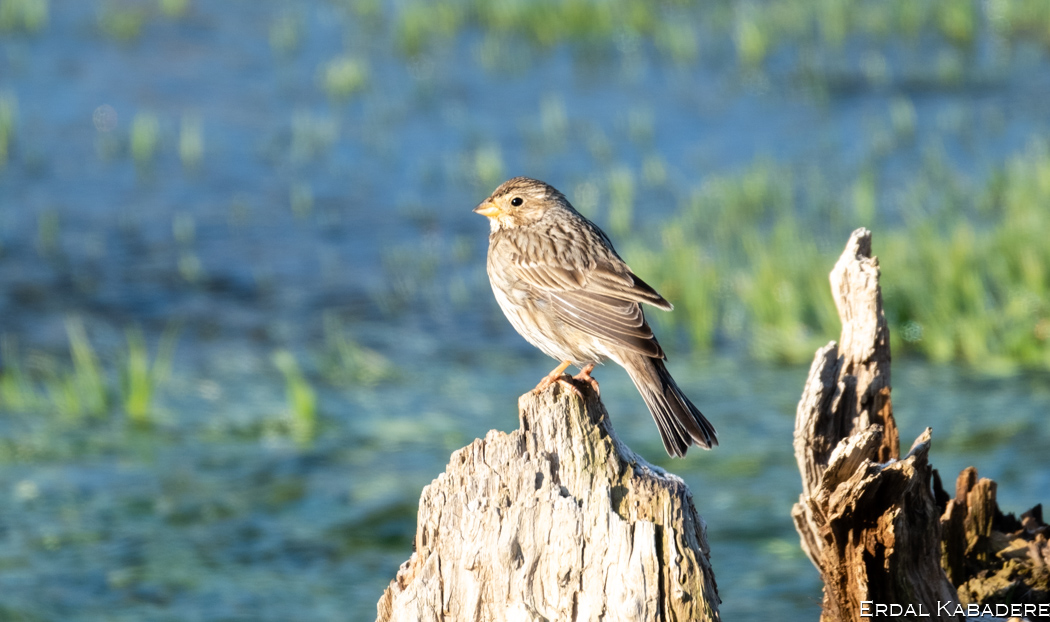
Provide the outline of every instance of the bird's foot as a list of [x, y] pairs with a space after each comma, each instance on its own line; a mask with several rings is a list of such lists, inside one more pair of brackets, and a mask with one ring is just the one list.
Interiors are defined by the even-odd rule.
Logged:
[[579, 374], [573, 376], [573, 380], [577, 382], [583, 382], [588, 384], [594, 390], [595, 394], [600, 396], [600, 387], [598, 381], [590, 375], [596, 365], [594, 363], [590, 363], [582, 368]]
[[564, 373], [565, 369], [571, 365], [571, 361], [563, 361], [561, 364], [541, 380], [532, 391], [533, 394], [538, 394], [543, 392], [553, 384], [559, 383], [565, 386], [578, 397], [582, 398], [583, 396], [579, 389], [573, 382], [573, 378]]

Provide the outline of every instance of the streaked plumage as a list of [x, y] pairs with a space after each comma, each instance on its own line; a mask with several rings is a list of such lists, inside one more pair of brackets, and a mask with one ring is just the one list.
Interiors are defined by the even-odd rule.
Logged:
[[673, 307], [651, 287], [635, 275], [617, 254], [608, 238], [599, 228], [577, 212], [560, 192], [542, 181], [517, 176], [501, 185], [475, 211], [489, 217], [491, 226], [487, 270], [496, 299], [512, 325], [528, 341], [553, 358], [582, 367], [611, 359], [625, 368], [639, 390], [659, 428], [665, 448], [670, 455], [683, 456], [691, 443], [708, 449], [718, 443], [714, 428], [678, 387], [664, 366], [665, 355], [644, 318], [642, 302], [667, 311]]

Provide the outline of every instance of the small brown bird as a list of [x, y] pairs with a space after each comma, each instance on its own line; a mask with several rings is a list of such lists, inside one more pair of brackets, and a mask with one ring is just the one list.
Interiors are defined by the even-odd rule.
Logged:
[[664, 366], [665, 355], [644, 318], [641, 302], [669, 311], [673, 306], [632, 272], [616, 252], [607, 236], [595, 225], [577, 212], [559, 191], [542, 181], [518, 176], [502, 184], [473, 211], [489, 218], [491, 227], [487, 265], [491, 286], [501, 309], [519, 334], [546, 354], [563, 362], [535, 387], [541, 391], [554, 382], [565, 381], [562, 374], [570, 364], [583, 369], [574, 379], [588, 382], [597, 390], [597, 382], [589, 376], [595, 365], [609, 358], [624, 367], [640, 392], [658, 426], [665, 449], [672, 456], [683, 456], [692, 444], [708, 449], [718, 444], [715, 429], [683, 393]]

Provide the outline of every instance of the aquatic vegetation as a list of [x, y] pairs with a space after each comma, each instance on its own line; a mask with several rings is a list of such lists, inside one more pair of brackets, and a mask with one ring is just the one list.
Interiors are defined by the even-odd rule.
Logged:
[[851, 188], [852, 207], [833, 221], [822, 224], [799, 214], [795, 197], [804, 195], [803, 184], [789, 167], [760, 160], [739, 175], [715, 176], [707, 180], [677, 214], [659, 228], [659, 243], [635, 241], [626, 252], [636, 270], [651, 280], [676, 306], [674, 314], [649, 314], [658, 322], [681, 326], [697, 349], [707, 349], [719, 342], [743, 342], [758, 359], [806, 362], [816, 347], [838, 334], [838, 320], [827, 286], [827, 275], [841, 250], [840, 245], [854, 226], [875, 226], [875, 252], [883, 269], [884, 296], [895, 352], [916, 354], [937, 362], [959, 361], [991, 370], [1020, 366], [1050, 369], [1050, 248], [1045, 242], [1050, 233], [1050, 145], [1039, 140], [994, 175], [983, 190], [970, 188], [933, 155], [912, 183], [914, 188], [937, 188], [934, 205], [926, 191], [905, 195], [903, 224], [883, 215], [878, 181], [873, 168], [860, 171]]
[[271, 23], [269, 33], [269, 43], [274, 52], [287, 56], [299, 48], [303, 34], [304, 28], [303, 20], [298, 14], [286, 13], [278, 16]]
[[500, 148], [495, 144], [486, 144], [479, 147], [474, 151], [472, 176], [476, 181], [477, 185], [482, 188], [494, 188], [503, 181], [505, 168]]
[[897, 231], [885, 241], [883, 269], [895, 273], [896, 283], [891, 278], [886, 289], [887, 316], [896, 324], [911, 329], [899, 342], [901, 350], [917, 352], [939, 362], [958, 360], [984, 367], [1000, 368], [1016, 366], [1050, 368], [1050, 250], [1046, 243], [1050, 230], [1050, 149], [1045, 141], [1037, 141], [1025, 152], [1012, 158], [969, 203], [958, 209], [963, 213], [947, 212], [910, 227], [909, 235]]
[[324, 313], [323, 322], [325, 351], [322, 357], [321, 370], [326, 379], [333, 384], [371, 387], [383, 382], [397, 378], [397, 370], [391, 361], [379, 352], [363, 346], [354, 339], [345, 325], [333, 311]]
[[146, 10], [140, 6], [131, 5], [113, 0], [108, 0], [99, 5], [97, 12], [97, 19], [98, 27], [105, 36], [113, 40], [123, 43], [128, 43], [138, 39], [140, 35], [147, 16]]
[[18, 117], [18, 102], [14, 95], [9, 93], [2, 93], [0, 96], [0, 170], [3, 170], [7, 163], [10, 156], [10, 152], [15, 139], [17, 119]]
[[61, 219], [58, 213], [55, 209], [50, 209], [43, 212], [38, 216], [37, 223], [37, 228], [36, 245], [39, 254], [44, 257], [52, 257], [56, 256], [59, 250], [59, 237], [61, 230]]
[[5, 366], [0, 374], [0, 408], [9, 411], [58, 415], [77, 420], [84, 416], [98, 417], [108, 412], [111, 401], [111, 393], [98, 358], [86, 335], [83, 324], [78, 318], [69, 318], [66, 323], [72, 369], [59, 365], [50, 357], [36, 356], [23, 363], [13, 338], [5, 335], [2, 342]]
[[0, 408], [6, 411], [21, 412], [36, 412], [44, 401], [35, 389], [33, 382], [25, 370], [20, 357], [15, 339], [9, 335], [5, 334], [0, 337], [0, 357], [5, 365], [0, 370]]
[[341, 100], [345, 100], [366, 87], [369, 79], [369, 71], [366, 62], [361, 58], [345, 55], [329, 60], [320, 71], [320, 81], [325, 91], [330, 97]]
[[316, 393], [303, 374], [294, 355], [290, 351], [280, 350], [274, 353], [272, 360], [275, 366], [284, 375], [289, 422], [290, 435], [297, 445], [305, 447], [312, 443], [317, 433], [317, 398]]
[[160, 143], [160, 126], [157, 117], [151, 113], [139, 112], [134, 117], [131, 124], [130, 141], [130, 151], [136, 165], [144, 167], [150, 164], [155, 155]]
[[[566, 43], [579, 50], [614, 49], [626, 40], [649, 41], [675, 64], [693, 63], [704, 54], [701, 41], [720, 38], [730, 42], [742, 67], [759, 69], [775, 50], [789, 48], [821, 51], [834, 55], [849, 39], [899, 41], [910, 46], [924, 33], [935, 35], [938, 43], [962, 50], [970, 49], [982, 37], [993, 37], [1008, 44], [1028, 39], [1044, 45], [1050, 42], [1050, 29], [1037, 25], [1047, 23], [1050, 10], [1041, 0], [1000, 0], [980, 3], [969, 0], [948, 0], [932, 3], [903, 0], [769, 0], [755, 3], [681, 1], [650, 4], [639, 0], [544, 0], [539, 2], [458, 0], [437, 3], [415, 0], [397, 5], [392, 15], [398, 50], [409, 56], [417, 56], [432, 46], [446, 45], [464, 30], [476, 29], [485, 34], [482, 50], [491, 61], [493, 44], [507, 45], [511, 39], [545, 49]], [[938, 54], [939, 78], [948, 82], [959, 78], [957, 55]], [[888, 77], [888, 73], [876, 71], [871, 75]]]
[[154, 407], [154, 397], [158, 388], [169, 380], [178, 331], [177, 326], [171, 325], [161, 337], [155, 356], [151, 362], [142, 329], [135, 328], [125, 331], [127, 347], [123, 357], [123, 368], [121, 376], [121, 398], [125, 413], [131, 422], [140, 425], [146, 425], [152, 422]]
[[159, 388], [169, 379], [178, 328], [170, 327], [162, 336], [155, 356], [151, 361], [142, 330], [129, 328], [125, 333], [126, 346], [113, 357], [109, 365], [105, 366], [88, 338], [83, 321], [77, 317], [69, 317], [65, 323], [69, 347], [69, 364], [63, 363], [41, 353], [32, 353], [27, 357], [22, 356], [13, 337], [5, 334], [0, 340], [0, 354], [4, 364], [0, 372], [0, 411], [33, 414], [49, 417], [60, 416], [75, 422], [85, 418], [105, 418], [119, 404], [130, 422], [147, 425], [152, 419], [154, 398]]
[[635, 195], [635, 187], [634, 174], [630, 168], [623, 166], [613, 167], [608, 176], [609, 198], [607, 219], [610, 230], [614, 235], [625, 236], [632, 229], [632, 225]]
[[190, 5], [190, 0], [158, 0], [159, 8], [164, 15], [170, 18], [178, 18], [183, 16], [188, 12]]
[[49, 15], [49, 0], [0, 0], [0, 32], [22, 31], [32, 33], [40, 30], [47, 26]]
[[181, 163], [186, 169], [197, 169], [202, 162], [204, 150], [204, 138], [202, 121], [199, 115], [193, 114], [184, 114], [181, 119], [179, 135], [178, 152]]

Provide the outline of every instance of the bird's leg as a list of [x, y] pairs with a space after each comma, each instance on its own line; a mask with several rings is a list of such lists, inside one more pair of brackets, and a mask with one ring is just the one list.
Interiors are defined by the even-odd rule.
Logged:
[[565, 369], [571, 365], [571, 361], [564, 361], [539, 382], [531, 393], [538, 394], [544, 391], [556, 382], [560, 382], [566, 386], [579, 397], [583, 397], [578, 388], [572, 383], [570, 379], [565, 378], [564, 373]]
[[596, 394], [600, 396], [600, 388], [597, 380], [590, 375], [596, 365], [593, 363], [589, 363], [582, 368], [579, 374], [573, 376], [574, 381], [585, 382], [590, 385]]

